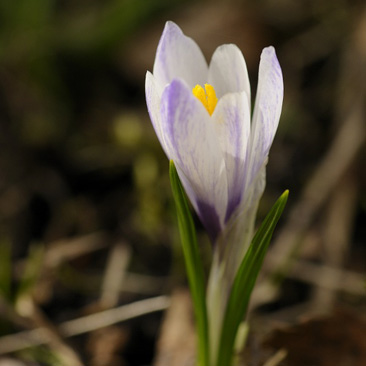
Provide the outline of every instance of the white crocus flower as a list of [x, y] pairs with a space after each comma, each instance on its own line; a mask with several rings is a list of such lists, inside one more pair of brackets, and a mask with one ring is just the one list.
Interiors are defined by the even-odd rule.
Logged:
[[[179, 177], [194, 208], [207, 231], [213, 244], [213, 261], [208, 288], [208, 301], [211, 338], [218, 337], [222, 315], [234, 276], [252, 238], [257, 207], [265, 186], [265, 171], [269, 150], [276, 132], [282, 107], [283, 93], [282, 73], [273, 47], [264, 48], [261, 56], [256, 101], [251, 122], [251, 97], [249, 79], [244, 58], [237, 46], [230, 44], [219, 46], [213, 54], [209, 67], [197, 44], [183, 33], [175, 23], [167, 22], [158, 46], [153, 71], [146, 74], [146, 97], [149, 114], [159, 140], [168, 158], [174, 161]], [[212, 349], [218, 342], [211, 339]], [[216, 321], [217, 327], [211, 324]]]

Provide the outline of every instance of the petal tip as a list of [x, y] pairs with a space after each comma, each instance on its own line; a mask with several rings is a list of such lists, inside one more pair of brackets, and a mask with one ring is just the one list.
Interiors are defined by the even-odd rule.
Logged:
[[271, 63], [275, 68], [281, 70], [281, 69], [276, 53], [275, 48], [272, 46], [268, 46], [262, 50], [261, 57], [261, 59], [264, 59]]
[[276, 54], [275, 48], [271, 45], [266, 47], [265, 47], [262, 52], [263, 53], [267, 53], [265, 54], [271, 55]]
[[145, 84], [146, 86], [146, 82], [152, 78], [153, 78], [153, 77], [152, 73], [148, 70], [147, 69], [145, 76]]
[[175, 23], [174, 22], [169, 20], [169, 21], [166, 22], [165, 25], [162, 36], [162, 38], [165, 34], [170, 33], [177, 33], [182, 34], [183, 32], [179, 26]]

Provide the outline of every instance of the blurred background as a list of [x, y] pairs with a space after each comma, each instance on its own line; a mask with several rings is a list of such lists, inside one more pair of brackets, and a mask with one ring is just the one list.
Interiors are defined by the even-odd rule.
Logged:
[[[276, 363], [283, 365], [366, 365], [366, 197], [365, 193], [366, 61], [366, 6], [364, 0], [271, 0], [249, 1], [129, 0], [2, 0], [0, 7], [0, 365], [88, 365], [92, 366], [145, 365], [163, 365], [158, 359], [168, 346], [158, 340], [165, 310], [172, 303], [177, 289], [185, 286], [185, 275], [168, 175], [168, 162], [157, 140], [147, 113], [144, 96], [145, 70], [152, 70], [157, 45], [166, 20], [173, 20], [201, 47], [208, 61], [216, 47], [224, 43], [236, 43], [245, 55], [254, 97], [261, 49], [269, 45], [275, 46], [284, 76], [285, 94], [282, 118], [271, 152], [267, 172], [267, 186], [258, 214], [258, 223], [284, 189], [290, 189], [290, 199], [275, 235], [253, 298], [251, 316], [253, 332], [246, 353], [247, 364], [261, 365], [277, 350], [285, 349], [287, 356]], [[208, 240], [197, 221], [202, 252], [209, 258]], [[100, 318], [83, 318], [98, 313]], [[44, 328], [42, 335], [33, 329]]]

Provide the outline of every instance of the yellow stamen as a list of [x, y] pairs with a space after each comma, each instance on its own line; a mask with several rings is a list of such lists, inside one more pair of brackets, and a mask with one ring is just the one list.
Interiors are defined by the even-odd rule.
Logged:
[[213, 113], [218, 101], [214, 88], [209, 84], [205, 84], [205, 91], [200, 85], [196, 85], [192, 90], [193, 95], [201, 101], [210, 115]]

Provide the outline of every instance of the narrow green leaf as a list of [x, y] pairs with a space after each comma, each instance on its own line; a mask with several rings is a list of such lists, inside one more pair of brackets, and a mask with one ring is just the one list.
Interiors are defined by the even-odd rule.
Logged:
[[37, 244], [31, 246], [29, 254], [26, 263], [25, 268], [23, 273], [17, 290], [16, 299], [17, 301], [21, 297], [28, 294], [32, 290], [36, 283], [39, 277], [40, 273], [42, 269], [42, 265], [44, 254], [44, 250], [43, 245]]
[[253, 288], [257, 277], [260, 270], [275, 227], [283, 211], [287, 201], [289, 191], [285, 191], [276, 202], [264, 220], [253, 239], [251, 244], [237, 272], [229, 299], [225, 314], [220, 341], [219, 352], [216, 366], [227, 366], [231, 365], [236, 334], [240, 323], [245, 315]]
[[0, 243], [0, 296], [4, 297], [7, 301], [11, 302], [11, 247], [10, 243], [6, 240], [2, 240]]
[[183, 249], [188, 280], [190, 286], [197, 327], [198, 345], [198, 358], [200, 366], [210, 366], [209, 361], [209, 349], [207, 312], [205, 296], [206, 291], [205, 286], [205, 279], [203, 267], [198, 248], [194, 223], [191, 214], [185, 193], [179, 178], [173, 161], [170, 161], [170, 180], [177, 211], [179, 231]]

